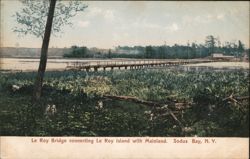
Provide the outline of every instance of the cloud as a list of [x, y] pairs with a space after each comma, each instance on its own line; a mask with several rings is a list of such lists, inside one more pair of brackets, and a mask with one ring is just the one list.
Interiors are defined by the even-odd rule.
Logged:
[[90, 16], [95, 16], [99, 15], [103, 13], [103, 10], [102, 9], [97, 7], [92, 7], [94, 8], [91, 8], [88, 14]]
[[147, 23], [146, 25], [145, 23], [145, 27], [155, 29], [160, 29], [162, 27], [160, 25], [151, 23]]
[[88, 21], [78, 21], [78, 26], [84, 28], [89, 26], [90, 22]]
[[130, 28], [130, 27], [139, 28], [144, 29], [142, 28], [149, 29], [163, 29], [163, 27], [161, 25], [157, 24], [147, 21], [144, 19], [139, 19], [134, 22], [130, 24], [127, 24], [127, 27]]
[[220, 20], [224, 19], [225, 15], [224, 14], [220, 14], [215, 17], [219, 20]]
[[129, 34], [125, 32], [121, 33], [116, 33], [116, 32], [112, 34], [113, 40], [117, 41], [127, 39], [129, 36]]
[[114, 20], [115, 16], [114, 17], [114, 12], [111, 10], [106, 10], [104, 13], [104, 17], [106, 20], [110, 20], [110, 21]]
[[184, 24], [194, 24], [205, 23], [203, 24], [207, 23], [210, 23], [216, 21], [220, 21], [225, 19], [225, 14], [221, 13], [213, 15], [211, 14], [204, 15], [190, 16], [184, 16], [182, 21], [183, 21]]
[[173, 23], [169, 26], [165, 27], [165, 29], [169, 32], [175, 32], [179, 30], [179, 26], [175, 23]]
[[213, 16], [209, 14], [210, 15], [202, 16], [198, 16], [194, 17], [193, 22], [200, 23], [207, 23], [211, 22], [212, 19], [213, 21]]
[[92, 8], [91, 9], [87, 14], [87, 15], [89, 18], [93, 18], [100, 17], [106, 19], [104, 20], [113, 21], [115, 19], [114, 12], [115, 11], [111, 10], [107, 9], [107, 10], [96, 7]]
[[127, 31], [132, 29], [132, 30], [136, 29], [147, 31], [153, 31], [166, 32], [170, 33], [168, 32], [175, 32], [179, 30], [180, 30], [180, 29], [179, 25], [175, 22], [173, 22], [167, 25], [162, 24], [158, 23], [153, 23], [149, 21], [148, 21], [145, 19], [137, 19], [139, 20], [132, 22], [134, 23], [130, 23], [122, 25], [119, 27], [117, 27], [121, 30]]

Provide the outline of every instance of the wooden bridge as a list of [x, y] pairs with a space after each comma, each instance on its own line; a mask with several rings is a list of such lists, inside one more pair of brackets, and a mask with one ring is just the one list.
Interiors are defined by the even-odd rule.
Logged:
[[158, 67], [173, 66], [189, 64], [203, 63], [214, 62], [213, 60], [201, 59], [181, 60], [170, 60], [148, 59], [123, 59], [121, 60], [105, 60], [85, 61], [79, 61], [68, 63], [66, 68], [70, 70], [76, 70], [87, 71], [87, 72], [91, 70], [97, 71], [100, 70], [104, 70], [104, 71], [108, 69], [112, 70], [116, 68], [117, 69], [137, 69], [153, 67]]

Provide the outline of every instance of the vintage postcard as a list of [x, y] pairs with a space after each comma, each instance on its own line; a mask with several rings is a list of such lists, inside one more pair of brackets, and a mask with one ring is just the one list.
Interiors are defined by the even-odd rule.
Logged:
[[69, 0], [1, 0], [0, 47], [0, 131], [0, 159], [80, 159], [84, 158], [95, 159], [132, 159], [166, 159], [174, 158], [217, 159], [247, 159], [249, 155], [249, 47], [249, 2], [239, 1], [94, 1]]

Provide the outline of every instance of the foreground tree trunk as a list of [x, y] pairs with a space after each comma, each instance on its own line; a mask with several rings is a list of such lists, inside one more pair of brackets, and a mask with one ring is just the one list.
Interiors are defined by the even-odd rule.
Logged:
[[43, 41], [41, 51], [40, 60], [37, 77], [36, 77], [35, 81], [34, 86], [33, 98], [36, 100], [40, 99], [42, 90], [43, 79], [46, 68], [47, 59], [47, 55], [50, 38], [52, 25], [53, 23], [53, 19], [56, 2], [56, 0], [50, 0], [50, 4], [48, 16], [46, 24], [46, 26]]

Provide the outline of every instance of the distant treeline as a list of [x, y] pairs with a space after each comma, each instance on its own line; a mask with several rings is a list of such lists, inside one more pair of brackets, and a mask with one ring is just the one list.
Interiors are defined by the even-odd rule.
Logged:
[[[40, 58], [41, 48], [33, 48], [15, 47], [1, 47], [0, 50], [0, 57], [7, 57], [5, 58], [12, 57], [29, 58]], [[49, 48], [48, 53], [48, 57], [51, 58], [55, 57], [56, 58], [60, 57], [59, 58], [63, 57], [63, 55], [71, 51], [71, 49], [69, 48]]]
[[102, 51], [98, 50], [89, 49], [85, 46], [81, 47], [76, 46], [72, 46], [70, 52], [64, 55], [64, 57], [73, 58], [146, 58], [169, 59], [176, 59], [174, 58], [183, 59], [202, 58], [210, 56], [213, 53], [222, 53], [225, 55], [229, 55], [237, 57], [241, 57], [244, 52], [248, 52], [249, 55], [249, 49], [245, 49], [243, 44], [240, 40], [236, 42], [226, 42], [222, 45], [218, 38], [210, 35], [205, 38], [205, 44], [198, 44], [193, 42], [186, 45], [180, 45], [176, 44], [172, 46], [165, 45], [159, 46], [136, 46], [132, 47], [126, 46], [119, 46], [112, 50], [111, 49]]

